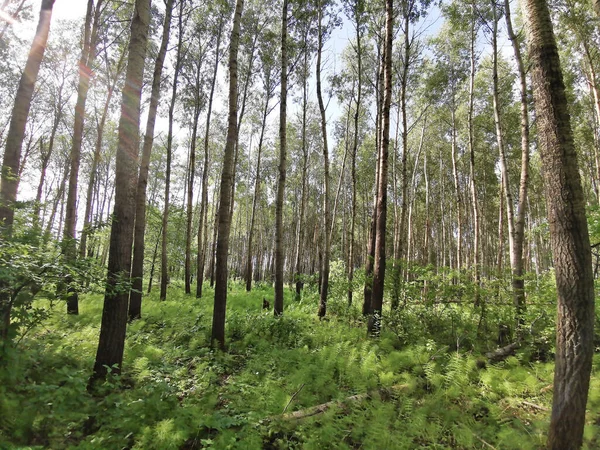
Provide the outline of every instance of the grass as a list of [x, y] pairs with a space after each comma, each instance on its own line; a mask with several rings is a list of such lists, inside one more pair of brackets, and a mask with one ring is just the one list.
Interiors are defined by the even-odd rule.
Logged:
[[[483, 336], [473, 309], [463, 305], [436, 305], [412, 303], [395, 315], [388, 315], [380, 339], [367, 338], [359, 307], [348, 309], [342, 295], [331, 298], [327, 320], [319, 321], [316, 314], [318, 298], [316, 292], [307, 292], [300, 302], [286, 289], [284, 317], [276, 318], [262, 307], [263, 298], [272, 299], [272, 288], [261, 286], [246, 294], [242, 286], [232, 283], [228, 298], [227, 353], [209, 347], [213, 292], [206, 288], [203, 300], [184, 295], [180, 286], [171, 285], [168, 301], [159, 302], [156, 292], [144, 298], [142, 319], [129, 324], [122, 375], [110, 377], [97, 396], [88, 395], [86, 388], [96, 350], [102, 305], [102, 295], [82, 296], [79, 316], [66, 316], [62, 302], [51, 307], [47, 302], [38, 302], [50, 311], [50, 318], [31, 331], [11, 354], [11, 365], [0, 372], [0, 448], [163, 449], [231, 448], [248, 449], [322, 448], [401, 449], [423, 448], [438, 449], [534, 449], [543, 447], [548, 426], [553, 365], [529, 347], [499, 364], [484, 363], [481, 353], [492, 344], [492, 330]], [[600, 356], [595, 356], [584, 443], [588, 449], [600, 446]], [[375, 393], [366, 400], [342, 404], [316, 416], [297, 422], [282, 419], [282, 414], [367, 392]]]

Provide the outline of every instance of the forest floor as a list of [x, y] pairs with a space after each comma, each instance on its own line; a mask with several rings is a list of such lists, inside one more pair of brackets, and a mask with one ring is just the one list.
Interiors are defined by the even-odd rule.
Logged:
[[[271, 310], [262, 310], [263, 298], [272, 301], [272, 288], [260, 286], [247, 294], [241, 284], [232, 284], [228, 299], [227, 352], [213, 350], [209, 345], [213, 290], [207, 289], [203, 300], [184, 295], [181, 288], [172, 284], [167, 301], [159, 302], [156, 292], [144, 298], [143, 318], [128, 326], [123, 375], [113, 376], [92, 396], [86, 391], [97, 344], [102, 304], [102, 294], [82, 296], [79, 316], [66, 316], [63, 303], [36, 302], [51, 313], [49, 318], [29, 331], [13, 351], [11, 365], [0, 372], [0, 448], [165, 449], [284, 449], [288, 448], [339, 449], [534, 449], [544, 447], [552, 398], [552, 332], [537, 331], [536, 338], [502, 362], [490, 363], [484, 353], [496, 346], [499, 320], [491, 307], [484, 322], [474, 308], [460, 303], [408, 304], [384, 317], [382, 334], [378, 339], [368, 338], [359, 305], [348, 309], [343, 295], [331, 296], [327, 318], [321, 321], [316, 317], [318, 294], [308, 291], [300, 301], [286, 288], [284, 317], [274, 318]], [[587, 448], [600, 448], [600, 354], [595, 355], [584, 442]], [[553, 313], [539, 315], [536, 327], [542, 322], [551, 330]]]

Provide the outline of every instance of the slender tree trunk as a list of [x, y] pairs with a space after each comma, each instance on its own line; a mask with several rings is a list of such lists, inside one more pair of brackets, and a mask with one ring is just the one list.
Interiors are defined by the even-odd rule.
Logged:
[[[40, 67], [44, 54], [48, 37], [54, 0], [42, 0], [38, 24], [35, 35], [24, 70], [21, 77], [16, 95], [6, 142], [1, 172], [0, 191], [0, 235], [7, 239], [12, 235], [12, 228], [14, 220], [14, 205], [17, 196], [18, 176], [20, 172], [20, 160], [26, 125], [34, 89]], [[12, 299], [8, 293], [3, 292], [0, 296], [0, 338], [4, 344], [8, 336], [12, 306]], [[0, 290], [4, 291], [4, 282], [0, 282]]]
[[211, 82], [211, 87], [208, 102], [206, 124], [204, 140], [204, 160], [203, 164], [201, 201], [198, 234], [197, 275], [196, 280], [196, 298], [201, 298], [204, 279], [204, 271], [208, 241], [208, 184], [210, 127], [214, 94], [220, 57], [220, 50], [222, 26], [222, 21], [220, 21], [217, 33], [215, 51], [215, 60], [213, 68], [213, 74]]
[[[475, 52], [476, 29], [475, 28], [475, 5], [473, 0], [471, 7], [472, 12], [470, 36], [470, 69], [469, 82], [468, 121], [468, 144], [470, 160], [470, 185], [472, 206], [473, 222], [473, 265], [475, 282], [477, 287], [480, 287], [481, 277], [481, 266], [480, 255], [481, 251], [480, 236], [480, 214], [478, 202], [475, 175], [475, 154], [474, 131], [474, 108], [476, 59]], [[480, 301], [480, 296], [479, 289], [476, 289], [474, 301], [475, 305], [479, 305]]]
[[179, 72], [181, 68], [182, 52], [184, 30], [183, 27], [183, 18], [184, 2], [181, 0], [179, 9], [178, 28], [179, 34], [177, 48], [177, 53], [174, 71], [171, 100], [169, 108], [169, 119], [166, 154], [165, 190], [164, 199], [164, 206], [162, 224], [161, 263], [161, 281], [160, 300], [166, 300], [169, 279], [168, 260], [168, 229], [170, 202], [170, 186], [173, 139], [173, 131], [174, 113], [177, 96]]
[[[79, 66], [79, 80], [75, 110], [74, 128], [70, 158], [70, 171], [63, 239], [63, 252], [68, 263], [75, 263], [77, 256], [76, 232], [77, 212], [77, 190], [83, 135], [84, 131], [85, 111], [92, 67], [95, 61], [97, 30], [99, 24], [102, 0], [98, 0], [95, 6], [93, 0], [88, 0], [84, 31], [83, 46]], [[67, 314], [78, 314], [78, 293], [73, 287], [68, 285], [71, 280], [70, 276], [66, 276], [67, 288]]]
[[321, 64], [323, 44], [323, 36], [324, 32], [322, 28], [323, 12], [324, 9], [318, 0], [317, 11], [318, 19], [318, 43], [317, 52], [316, 75], [317, 96], [321, 118], [321, 128], [323, 143], [324, 185], [323, 203], [324, 221], [324, 234], [322, 274], [318, 315], [321, 318], [325, 316], [326, 311], [329, 281], [331, 237], [330, 231], [331, 227], [331, 215], [329, 203], [330, 191], [329, 155], [327, 135], [326, 114], [322, 95], [321, 82]]
[[508, 35], [512, 43], [519, 76], [521, 121], [521, 169], [520, 174], [519, 197], [514, 229], [514, 237], [513, 242], [514, 248], [512, 266], [512, 278], [513, 300], [516, 311], [516, 317], [517, 333], [519, 333], [523, 321], [522, 316], [525, 310], [524, 258], [523, 253], [525, 230], [525, 218], [527, 206], [527, 198], [529, 167], [529, 124], [526, 73], [518, 39], [513, 30], [510, 9], [510, 0], [505, 0], [505, 16]]
[[375, 252], [373, 275], [373, 288], [371, 304], [371, 315], [368, 322], [368, 333], [373, 336], [379, 336], [381, 324], [381, 318], [383, 302], [385, 270], [386, 266], [386, 239], [388, 160], [390, 117], [390, 110], [392, 91], [392, 53], [393, 31], [393, 0], [386, 0], [386, 26], [384, 60], [384, 100], [382, 114], [382, 134], [379, 160], [380, 158], [377, 202]]
[[367, 250], [365, 268], [365, 284], [363, 292], [364, 298], [362, 312], [365, 316], [370, 315], [372, 310], [372, 301], [373, 273], [375, 253], [376, 238], [377, 216], [378, 195], [381, 159], [380, 155], [381, 143], [382, 118], [383, 100], [383, 88], [385, 50], [380, 52], [381, 62], [378, 72], [375, 91], [377, 96], [376, 135], [376, 146], [378, 154], [376, 166], [375, 192], [374, 195], [373, 206]]
[[123, 357], [126, 330], [129, 293], [128, 284], [131, 266], [131, 255], [133, 236], [139, 143], [140, 103], [150, 16], [150, 0], [136, 0], [131, 26], [131, 36], [128, 49], [128, 61], [121, 108], [121, 115], [119, 123], [115, 184], [115, 203], [111, 230], [107, 282], [101, 325], [99, 342], [92, 376], [90, 380], [90, 388], [94, 381], [105, 378], [109, 367], [113, 373], [120, 373]]
[[225, 324], [228, 274], [228, 259], [229, 239], [231, 224], [231, 217], [230, 212], [231, 202], [234, 155], [238, 132], [238, 92], [238, 53], [240, 33], [240, 26], [244, 1], [237, 0], [234, 14], [229, 53], [229, 104], [228, 127], [226, 145], [224, 152], [220, 194], [217, 250], [216, 255], [216, 279], [211, 341], [213, 345], [218, 344], [220, 348], [225, 348]]
[[44, 240], [48, 240], [50, 238], [54, 224], [57, 211], [59, 205], [62, 201], [68, 177], [70, 165], [66, 162], [65, 165], [61, 180], [58, 184], [56, 196], [53, 205], [51, 212], [44, 234]]
[[18, 177], [14, 176], [20, 173], [21, 150], [25, 134], [25, 129], [35, 85], [40, 67], [44, 54], [48, 37], [54, 0], [42, 0], [38, 24], [25, 67], [19, 83], [11, 116], [10, 124], [7, 137], [2, 166], [0, 194], [0, 223], [6, 236], [10, 236], [14, 218], [14, 211], [13, 206], [17, 196]]
[[247, 254], [245, 275], [246, 277], [246, 291], [251, 292], [252, 276], [252, 245], [256, 215], [256, 212], [258, 205], [260, 190], [260, 184], [261, 180], [260, 175], [262, 150], [267, 117], [270, 108], [268, 107], [271, 93], [267, 90], [261, 126], [261, 130], [257, 152], [257, 163], [255, 177], [255, 182], [252, 207], [247, 247]]
[[279, 177], [277, 189], [276, 203], [275, 246], [275, 281], [274, 314], [277, 316], [283, 314], [284, 257], [283, 250], [283, 212], [284, 194], [286, 175], [287, 141], [286, 126], [287, 128], [287, 85], [288, 55], [287, 40], [288, 32], [287, 28], [288, 20], [288, 0], [283, 0], [281, 34], [281, 87], [280, 110], [279, 137], [280, 143], [279, 166]]
[[156, 260], [158, 252], [158, 246], [161, 239], [162, 233], [162, 222], [161, 224], [161, 228], [160, 228], [156, 239], [152, 260], [149, 276], [148, 288], [147, 289], [147, 294], [150, 294], [151, 292], [153, 280], [154, 275], [155, 271]]
[[[302, 80], [302, 121], [301, 136], [302, 158], [302, 181], [300, 205], [296, 237], [295, 266], [295, 285], [296, 299], [300, 300], [304, 283], [302, 279], [302, 257], [303, 255], [302, 248], [305, 232], [305, 214], [307, 199], [308, 182], [307, 178], [308, 170], [308, 161], [309, 157], [307, 141], [307, 122], [308, 100], [308, 87], [309, 65], [308, 57], [309, 55], [308, 47], [305, 47], [304, 54]], [[306, 42], [308, 39], [308, 35], [304, 36]]]
[[201, 70], [202, 64], [197, 61], [196, 68], [194, 109], [190, 150], [189, 157], [187, 188], [186, 221], [185, 263], [184, 264], [184, 288], [186, 294], [191, 294], [191, 280], [192, 276], [191, 259], [192, 228], [193, 216], [193, 201], [194, 183], [196, 168], [196, 144], [198, 128], [198, 122], [200, 114], [202, 108], [200, 95], [201, 85], [203, 81], [201, 77]]
[[584, 200], [560, 63], [548, 7], [544, 0], [526, 0], [525, 6], [529, 54], [532, 62], [531, 75], [539, 134], [540, 153], [542, 161], [548, 217], [556, 277], [558, 299], [556, 351], [552, 413], [547, 448], [564, 450], [581, 448], [585, 421], [585, 413], [594, 348], [594, 287], [590, 246]]
[[143, 281], [146, 223], [146, 210], [148, 174], [154, 138], [154, 132], [160, 95], [161, 82], [164, 63], [169, 40], [173, 5], [175, 0], [167, 0], [165, 6], [165, 16], [161, 43], [155, 63], [146, 128], [143, 144], [141, 161], [136, 194], [134, 240], [134, 248], [132, 268], [131, 272], [132, 284], [130, 295], [128, 315], [130, 320], [141, 318], [141, 312]]
[[398, 246], [394, 262], [394, 289], [392, 301], [392, 308], [397, 308], [399, 300], [400, 280], [402, 276], [401, 263], [405, 256], [406, 249], [405, 241], [405, 237], [407, 225], [408, 193], [407, 161], [408, 157], [408, 127], [407, 94], [409, 67], [411, 55], [410, 36], [410, 9], [411, 2], [405, 2], [402, 4], [403, 14], [403, 59], [402, 72], [400, 82], [401, 87], [400, 92], [400, 103], [399, 107], [402, 117], [402, 184], [401, 191], [402, 199], [400, 223], [398, 233]]
[[357, 199], [356, 185], [357, 183], [356, 164], [359, 142], [359, 122], [361, 110], [362, 90], [362, 46], [361, 37], [362, 33], [361, 26], [361, 17], [362, 11], [358, 10], [355, 13], [357, 68], [357, 92], [354, 116], [354, 134], [352, 151], [351, 174], [351, 193], [352, 197], [351, 204], [350, 235], [349, 240], [348, 263], [348, 291], [347, 296], [348, 306], [351, 306], [353, 301], [353, 288], [355, 256], [355, 238]]

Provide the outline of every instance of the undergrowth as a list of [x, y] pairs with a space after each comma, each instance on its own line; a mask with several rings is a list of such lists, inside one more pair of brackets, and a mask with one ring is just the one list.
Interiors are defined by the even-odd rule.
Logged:
[[[262, 286], [247, 294], [241, 285], [232, 284], [228, 299], [227, 352], [217, 351], [209, 347], [213, 292], [207, 289], [203, 300], [183, 295], [181, 287], [171, 286], [168, 301], [160, 302], [154, 293], [144, 299], [142, 319], [129, 324], [122, 376], [112, 375], [94, 396], [85, 391], [97, 345], [102, 302], [101, 294], [82, 296], [79, 316], [66, 316], [63, 304], [38, 300], [36, 307], [45, 309], [50, 317], [29, 332], [8, 355], [9, 365], [0, 369], [0, 448], [163, 449], [235, 448], [244, 449], [326, 448], [397, 449], [427, 448], [434, 449], [537, 449], [545, 445], [552, 396], [553, 316], [544, 302], [551, 280], [529, 297], [533, 307], [528, 309], [531, 340], [516, 355], [493, 365], [482, 355], [496, 344], [498, 325], [511, 319], [503, 316], [505, 309], [490, 302], [484, 324], [478, 311], [466, 303], [446, 303], [407, 297], [399, 310], [385, 313], [382, 336], [376, 340], [368, 338], [358, 305], [347, 308], [343, 287], [334, 288], [327, 319], [319, 321], [316, 315], [317, 294], [309, 289], [298, 302], [291, 291], [286, 291], [284, 317], [276, 318], [262, 307], [262, 299], [272, 297], [272, 289]], [[600, 356], [595, 355], [584, 445], [596, 449], [600, 444]], [[300, 420], [290, 419], [289, 413], [333, 401], [340, 401], [323, 413]], [[369, 394], [357, 401], [342, 401], [352, 395]]]

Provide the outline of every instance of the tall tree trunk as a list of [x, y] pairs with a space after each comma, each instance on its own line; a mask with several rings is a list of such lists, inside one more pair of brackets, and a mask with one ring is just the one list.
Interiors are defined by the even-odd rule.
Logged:
[[201, 75], [201, 71], [202, 63], [197, 62], [196, 67], [194, 109], [192, 127], [192, 131], [190, 147], [187, 183], [186, 221], [185, 261], [184, 264], [184, 288], [186, 294], [191, 294], [191, 280], [192, 276], [191, 257], [192, 227], [193, 219], [193, 203], [194, 183], [196, 168], [196, 144], [198, 128], [198, 121], [202, 108], [200, 94], [202, 80]]
[[324, 30], [322, 24], [324, 7], [323, 9], [320, 0], [318, 0], [317, 11], [318, 19], [318, 44], [317, 48], [316, 81], [317, 95], [321, 119], [321, 128], [323, 143], [324, 182], [323, 207], [324, 218], [323, 247], [323, 253], [322, 274], [318, 315], [321, 318], [325, 316], [326, 311], [329, 281], [330, 263], [331, 239], [330, 228], [331, 230], [331, 215], [329, 202], [330, 192], [329, 157], [326, 117], [326, 113], [322, 95], [321, 82], [321, 66]]
[[480, 255], [481, 251], [480, 236], [480, 214], [478, 202], [475, 175], [475, 164], [474, 119], [474, 109], [476, 58], [475, 51], [476, 29], [475, 21], [476, 17], [475, 4], [473, 0], [471, 6], [470, 45], [470, 69], [469, 82], [468, 121], [468, 141], [470, 168], [470, 185], [472, 206], [473, 222], [473, 265], [476, 288], [474, 301], [475, 305], [479, 305], [480, 301], [480, 294], [479, 289], [481, 278], [481, 266]]
[[407, 248], [405, 235], [407, 226], [408, 192], [407, 162], [408, 156], [408, 145], [407, 92], [409, 68], [411, 55], [410, 34], [410, 10], [412, 2], [406, 1], [402, 3], [403, 17], [403, 55], [402, 70], [400, 82], [400, 103], [399, 107], [402, 117], [402, 132], [401, 136], [402, 144], [402, 183], [401, 192], [402, 198], [400, 223], [398, 233], [398, 246], [394, 260], [394, 288], [392, 300], [392, 308], [397, 308], [399, 300], [400, 280], [402, 276], [401, 262], [404, 258]]
[[[305, 46], [303, 57], [302, 90], [302, 120], [301, 137], [302, 159], [302, 181], [300, 205], [296, 237], [295, 266], [294, 270], [295, 274], [295, 285], [296, 299], [300, 300], [302, 290], [304, 283], [301, 276], [302, 270], [302, 244], [304, 240], [305, 230], [305, 214], [307, 199], [307, 185], [308, 161], [309, 157], [307, 141], [307, 122], [308, 100], [308, 85], [309, 63], [308, 59], [309, 53], [308, 46]], [[308, 39], [308, 35], [304, 36], [306, 42]]]
[[357, 2], [355, 16], [356, 40], [357, 66], [357, 92], [354, 116], [354, 132], [352, 152], [351, 173], [351, 186], [352, 191], [350, 229], [348, 257], [348, 290], [347, 297], [348, 305], [351, 306], [353, 301], [353, 290], [355, 250], [355, 232], [356, 222], [357, 196], [356, 187], [357, 181], [356, 164], [359, 142], [359, 122], [361, 110], [362, 90], [362, 46], [361, 37], [362, 33], [361, 24], [362, 26], [361, 18], [363, 11], [359, 9], [360, 3]]
[[184, 32], [183, 25], [183, 18], [184, 2], [181, 0], [179, 9], [178, 28], [179, 34], [178, 38], [177, 51], [172, 87], [172, 95], [168, 113], [169, 119], [166, 154], [165, 190], [164, 199], [164, 206], [162, 222], [161, 264], [161, 279], [160, 300], [166, 300], [169, 277], [168, 262], [168, 231], [170, 200], [170, 186], [173, 140], [173, 127], [175, 106], [177, 97], [179, 70], [180, 72], [181, 67], [183, 39]]
[[153, 253], [151, 266], [149, 275], [149, 279], [147, 291], [147, 295], [151, 293], [152, 286], [154, 274], [159, 242], [161, 241], [162, 231], [162, 224], [161, 222], [161, 227], [159, 230], [155, 243], [154, 251]]
[[261, 129], [257, 152], [257, 163], [255, 177], [255, 182], [252, 207], [247, 246], [247, 253], [245, 274], [246, 280], [246, 291], [251, 292], [252, 276], [252, 245], [256, 215], [256, 212], [258, 205], [260, 190], [261, 157], [267, 118], [269, 110], [269, 102], [271, 95], [267, 86], [267, 91], [265, 97], [265, 103], [263, 111], [263, 115], [261, 125]]
[[[96, 128], [97, 134], [94, 151], [87, 190], [85, 211], [84, 216], [84, 226], [81, 234], [79, 254], [80, 258], [85, 258], [87, 251], [87, 238], [90, 231], [93, 200], [94, 194], [94, 190], [98, 176], [97, 172], [100, 161], [104, 135], [104, 129], [109, 112], [109, 108], [116, 85], [123, 68], [126, 54], [125, 51], [122, 51], [111, 83], [108, 89], [107, 96], [104, 104], [100, 121], [97, 121]], [[106, 57], [107, 69], [109, 68], [109, 61]], [[97, 192], [99, 189], [99, 182], [98, 187]]]
[[154, 138], [154, 132], [160, 95], [161, 82], [164, 63], [169, 40], [173, 5], [175, 0], [167, 0], [165, 6], [165, 14], [161, 44], [155, 62], [148, 114], [142, 152], [136, 195], [133, 259], [131, 272], [132, 286], [130, 294], [128, 315], [130, 320], [141, 318], [141, 312], [143, 281], [146, 223], [146, 210], [148, 174]]
[[[77, 189], [83, 137], [86, 105], [92, 67], [95, 60], [97, 33], [103, 0], [99, 0], [95, 6], [93, 0], [88, 0], [87, 10], [85, 22], [82, 53], [79, 63], [79, 80], [75, 110], [74, 127], [70, 159], [71, 164], [68, 189], [63, 239], [63, 251], [66, 262], [71, 264], [75, 262], [77, 257], [76, 231], [77, 213]], [[66, 276], [67, 288], [67, 314], [78, 314], [78, 293], [73, 287], [68, 285], [71, 280], [70, 276]]]
[[276, 199], [275, 250], [275, 281], [274, 312], [275, 316], [283, 314], [284, 257], [283, 250], [283, 209], [286, 174], [287, 142], [287, 136], [286, 132], [287, 122], [287, 85], [288, 55], [287, 40], [288, 32], [287, 28], [288, 24], [288, 0], [283, 0], [281, 31], [281, 87], [280, 110], [279, 137], [280, 143], [279, 166], [278, 170], [279, 174]]
[[44, 54], [49, 33], [52, 11], [54, 0], [42, 0], [38, 24], [25, 67], [20, 79], [11, 116], [10, 124], [7, 137], [2, 166], [0, 193], [0, 225], [5, 235], [10, 237], [14, 218], [14, 205], [17, 195], [18, 177], [15, 176], [20, 173], [21, 151], [25, 133], [25, 129], [35, 85]]
[[[202, 185], [200, 213], [198, 232], [197, 274], [196, 281], [196, 298], [201, 298], [204, 279], [204, 271], [208, 241], [208, 185], [209, 157], [209, 150], [210, 128], [214, 94], [220, 57], [220, 49], [222, 30], [222, 21], [220, 21], [217, 32], [215, 50], [215, 59], [213, 68], [213, 72], [207, 110], [207, 114], [204, 141], [204, 157], [202, 177]], [[211, 259], [213, 253], [211, 251]]]
[[532, 63], [531, 74], [537, 119], [549, 224], [556, 277], [558, 300], [556, 349], [553, 404], [547, 448], [564, 450], [581, 448], [585, 418], [585, 413], [594, 348], [594, 287], [590, 246], [584, 200], [559, 57], [547, 3], [543, 0], [526, 0], [525, 5], [528, 45]]
[[[0, 190], [0, 235], [7, 239], [11, 237], [14, 218], [14, 205], [17, 196], [18, 176], [20, 169], [21, 150], [24, 138], [26, 124], [36, 81], [45, 50], [48, 37], [54, 0], [42, 0], [38, 24], [35, 36], [28, 57], [25, 68], [21, 76], [14, 103], [6, 143], [1, 173]], [[4, 344], [8, 335], [12, 305], [12, 301], [9, 294], [3, 292], [0, 296], [0, 338]], [[1, 282], [0, 288], [4, 288], [4, 282]]]
[[[378, 190], [379, 183], [381, 158], [380, 157], [382, 126], [383, 95], [385, 50], [378, 52], [378, 56], [381, 56], [376, 83], [375, 91], [377, 100], [376, 128], [375, 132], [376, 136], [376, 147], [378, 153], [376, 167], [376, 174], [372, 214], [367, 248], [365, 267], [365, 284], [363, 292], [364, 298], [362, 312], [365, 316], [371, 314], [372, 306], [372, 293], [373, 279], [372, 281], [375, 254], [377, 218]], [[378, 47], [385, 47], [381, 43]]]
[[107, 286], [104, 302], [99, 341], [93, 373], [90, 382], [90, 388], [94, 381], [105, 378], [109, 368], [114, 373], [120, 373], [123, 357], [126, 330], [129, 293], [128, 279], [130, 274], [137, 181], [137, 169], [139, 146], [140, 103], [150, 17], [150, 0], [136, 0], [131, 26], [131, 34], [128, 50], [128, 62], [121, 106], [121, 114], [119, 124], [115, 184], [115, 203], [111, 230], [107, 280]]
[[384, 98], [382, 114], [382, 135], [379, 153], [379, 171], [376, 222], [375, 253], [373, 275], [373, 288], [371, 304], [371, 315], [368, 322], [368, 333], [373, 336], [378, 336], [380, 332], [383, 301], [386, 260], [386, 239], [388, 160], [390, 117], [390, 110], [392, 91], [392, 53], [393, 31], [393, 0], [386, 0], [386, 26], [384, 60]]
[[231, 195], [233, 172], [233, 161], [238, 132], [237, 116], [238, 112], [238, 54], [241, 18], [244, 0], [236, 0], [229, 51], [229, 106], [227, 138], [223, 158], [219, 208], [218, 239], [216, 257], [216, 278], [211, 342], [225, 348], [225, 323], [227, 294], [229, 237], [231, 225], [230, 209], [232, 200]]
[[519, 42], [513, 30], [510, 9], [510, 0], [505, 0], [505, 17], [508, 36], [512, 43], [519, 76], [521, 121], [521, 166], [518, 204], [514, 229], [513, 243], [514, 247], [512, 266], [512, 278], [513, 300], [516, 311], [516, 319], [517, 333], [519, 333], [525, 308], [524, 258], [523, 253], [525, 230], [525, 217], [527, 205], [527, 198], [529, 163], [529, 124], [526, 74]]

